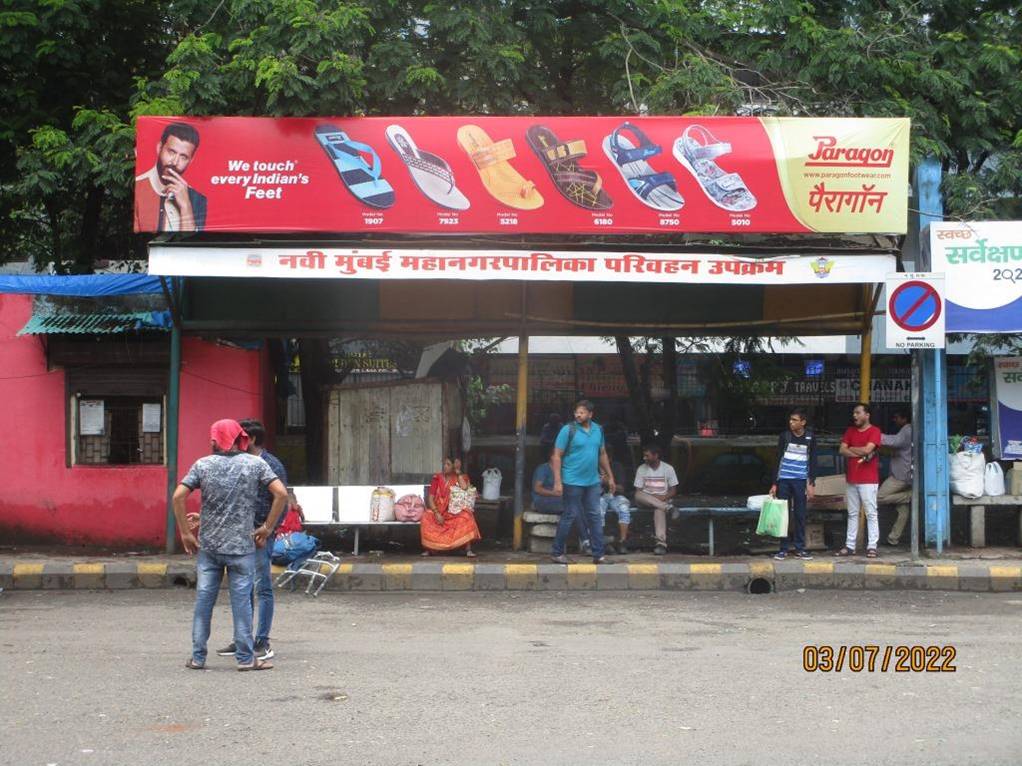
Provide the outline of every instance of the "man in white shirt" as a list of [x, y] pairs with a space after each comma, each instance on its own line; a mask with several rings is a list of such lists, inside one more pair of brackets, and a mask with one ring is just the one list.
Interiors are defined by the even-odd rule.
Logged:
[[660, 460], [660, 447], [650, 443], [643, 448], [643, 464], [637, 470], [634, 483], [636, 490], [634, 501], [637, 506], [654, 508], [655, 544], [654, 555], [664, 555], [667, 551], [667, 511], [672, 509], [671, 501], [676, 495], [679, 482], [674, 467]]

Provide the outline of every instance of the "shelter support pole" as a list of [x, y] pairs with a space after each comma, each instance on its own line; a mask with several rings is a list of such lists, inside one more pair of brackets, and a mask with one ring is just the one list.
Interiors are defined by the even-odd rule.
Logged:
[[[862, 298], [864, 309], [860, 356], [860, 401], [870, 405], [871, 394], [873, 327], [873, 313], [875, 309], [873, 301], [873, 285], [864, 285]], [[857, 540], [868, 546], [868, 539], [866, 535], [866, 520], [865, 513], [860, 513], [858, 517], [858, 525]]]
[[167, 506], [166, 513], [166, 542], [165, 549], [168, 554], [174, 552], [176, 541], [176, 524], [174, 515], [172, 497], [177, 485], [178, 471], [178, 451], [180, 394], [181, 342], [181, 328], [179, 322], [174, 322], [171, 332], [171, 341], [166, 421]]
[[[913, 427], [919, 429], [920, 463], [916, 465], [916, 485], [914, 489], [925, 520], [925, 543], [936, 545], [938, 554], [942, 554], [944, 545], [950, 541], [950, 507], [949, 488], [946, 354], [944, 350], [922, 350], [915, 353], [919, 354], [921, 401], [921, 416]], [[915, 178], [916, 194], [919, 201], [919, 242], [926, 242], [929, 236], [929, 224], [943, 220], [943, 202], [940, 191], [942, 170], [940, 162], [930, 156], [917, 165]], [[916, 260], [915, 270], [926, 271], [932, 267], [924, 250]]]
[[518, 364], [516, 410], [515, 492], [514, 506], [513, 550], [517, 551], [521, 549], [523, 541], [523, 517], [525, 506], [526, 434], [528, 394], [528, 360], [529, 340], [528, 335], [523, 332], [518, 338]]
[[922, 420], [921, 413], [921, 352], [917, 350], [911, 351], [911, 405], [913, 442], [912, 447], [912, 459], [913, 481], [911, 500], [911, 521], [910, 525], [911, 543], [911, 555], [913, 561], [918, 561], [920, 557], [919, 540], [919, 525], [920, 493], [918, 489], [920, 482], [920, 433], [919, 424]]

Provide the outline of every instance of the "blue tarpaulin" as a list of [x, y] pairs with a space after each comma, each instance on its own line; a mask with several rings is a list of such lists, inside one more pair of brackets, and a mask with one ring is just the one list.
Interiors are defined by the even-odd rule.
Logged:
[[88, 297], [162, 293], [163, 289], [159, 278], [145, 274], [97, 274], [95, 275], [0, 275], [0, 293], [71, 296]]

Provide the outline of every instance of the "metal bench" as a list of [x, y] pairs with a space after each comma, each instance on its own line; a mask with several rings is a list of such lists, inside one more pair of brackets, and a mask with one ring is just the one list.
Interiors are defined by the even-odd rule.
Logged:
[[[371, 495], [378, 485], [350, 485], [346, 486], [312, 486], [292, 488], [305, 516], [305, 526], [313, 528], [319, 526], [329, 528], [350, 527], [354, 529], [353, 555], [359, 555], [361, 528], [371, 526], [419, 526], [419, 522], [401, 522], [397, 521], [375, 522], [371, 519]], [[396, 499], [410, 493], [425, 498], [425, 488], [423, 484], [411, 485], [386, 485], [395, 492]]]
[[722, 507], [676, 506], [675, 508], [682, 517], [706, 517], [708, 521], [708, 555], [712, 557], [715, 553], [715, 519], [746, 518], [758, 518], [759, 511], [750, 510], [746, 507]]

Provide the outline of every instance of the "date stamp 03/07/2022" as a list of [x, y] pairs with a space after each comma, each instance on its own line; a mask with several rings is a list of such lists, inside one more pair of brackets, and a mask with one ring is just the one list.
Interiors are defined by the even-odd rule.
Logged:
[[846, 669], [852, 672], [941, 673], [956, 672], [955, 660], [957, 653], [955, 646], [922, 645], [805, 645], [803, 649], [803, 670], [807, 672], [841, 672]]

